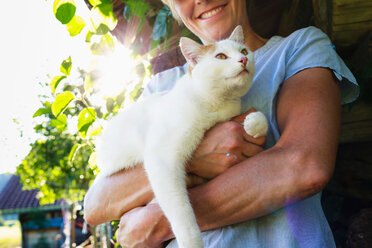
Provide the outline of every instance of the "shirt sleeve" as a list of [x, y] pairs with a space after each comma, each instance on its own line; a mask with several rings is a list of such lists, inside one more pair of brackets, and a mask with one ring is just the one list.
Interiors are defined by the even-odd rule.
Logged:
[[173, 87], [179, 78], [181, 77], [186, 73], [187, 69], [187, 64], [186, 64], [182, 66], [178, 66], [165, 71], [159, 73], [153, 76], [153, 77], [145, 87], [143, 93], [141, 97], [145, 97], [152, 94], [157, 93], [164, 93], [168, 91], [173, 88]]
[[353, 75], [333, 48], [330, 39], [319, 29], [314, 27], [310, 27], [294, 33], [293, 35], [298, 35], [294, 40], [293, 48], [287, 56], [286, 75], [285, 80], [292, 76], [298, 72], [307, 68], [320, 67], [330, 68], [338, 79], [341, 92], [342, 102], [344, 104], [354, 101], [359, 96], [359, 87], [354, 76]]

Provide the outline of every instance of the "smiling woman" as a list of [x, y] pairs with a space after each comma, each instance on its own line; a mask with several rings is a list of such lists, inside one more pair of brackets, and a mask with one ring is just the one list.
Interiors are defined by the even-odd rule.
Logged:
[[[278, 33], [281, 22], [281, 18], [283, 14], [284, 9], [289, 6], [288, 1], [284, 0], [275, 0], [277, 1], [267, 0], [261, 1], [255, 0], [251, 0], [249, 1], [237, 1], [242, 6], [236, 6], [239, 8], [245, 6], [251, 15], [249, 19], [250, 23], [254, 29], [257, 33], [266, 38]], [[175, 7], [175, 2], [177, 1], [162, 0], [165, 4], [169, 6], [175, 19], [182, 23], [182, 21]], [[306, 20], [311, 17], [307, 13], [301, 17], [302, 21]], [[283, 22], [282, 25], [292, 27], [292, 23]], [[224, 1], [218, 1], [218, 4], [222, 4], [220, 8], [224, 7]], [[254, 7], [255, 11], [251, 11]]]
[[212, 17], [217, 15], [218, 13], [222, 11], [225, 6], [224, 4], [223, 6], [219, 6], [211, 10], [203, 12], [200, 16], [201, 19], [208, 19]]
[[[263, 112], [269, 121], [269, 129], [266, 139], [265, 151], [262, 151], [264, 140], [243, 136], [244, 129], [240, 124], [241, 115], [209, 129], [188, 163], [189, 172], [212, 179], [205, 184], [189, 189], [189, 195], [200, 228], [203, 232], [203, 242], [206, 247], [270, 247], [275, 248], [322, 247], [335, 248], [332, 234], [320, 204], [320, 193], [332, 175], [337, 147], [340, 116], [340, 102], [351, 102], [358, 96], [358, 87], [353, 76], [343, 62], [332, 48], [329, 38], [317, 28], [309, 27], [298, 30], [286, 37], [275, 36], [265, 39], [255, 32], [248, 17], [259, 15], [264, 19], [268, 17], [255, 8], [248, 12], [246, 1], [232, 0], [166, 0], [176, 17], [206, 44], [226, 38], [238, 24], [243, 26], [245, 37], [245, 45], [253, 52], [256, 70], [251, 90], [242, 98], [242, 113], [253, 107]], [[94, 224], [121, 218], [118, 239], [128, 247], [161, 247], [163, 242], [174, 236], [158, 204], [147, 204], [153, 196], [142, 167], [131, 170], [120, 172], [108, 178], [96, 180], [85, 198], [85, 210], [87, 222]], [[145, 89], [146, 94], [154, 94], [171, 90], [178, 79], [187, 73], [192, 64], [187, 65], [173, 68], [155, 76]], [[221, 155], [225, 158], [236, 158], [233, 162], [222, 159]], [[167, 247], [178, 247], [173, 240]], [[110, 195], [103, 189], [110, 188]]]
[[215, 40], [227, 38], [235, 26], [240, 25], [245, 29], [249, 26], [247, 18], [242, 18], [243, 15], [246, 15], [246, 1], [235, 0], [231, 1], [224, 0], [216, 1], [180, 1], [176, 0], [174, 3], [174, 7], [173, 12], [182, 13], [184, 14], [180, 15], [180, 19], [186, 27], [193, 31], [205, 44], [211, 43]]

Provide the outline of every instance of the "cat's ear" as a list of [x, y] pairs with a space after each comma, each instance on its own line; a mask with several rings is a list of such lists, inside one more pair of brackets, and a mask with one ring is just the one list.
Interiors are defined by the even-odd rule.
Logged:
[[197, 60], [201, 53], [202, 49], [203, 46], [200, 44], [189, 38], [185, 37], [181, 37], [180, 41], [180, 45], [181, 51], [182, 53], [189, 65], [193, 67], [197, 64]]
[[229, 39], [235, 41], [239, 43], [243, 43], [243, 44], [245, 43], [244, 39], [244, 35], [242, 26], [240, 25], [238, 25], [233, 31], [230, 36]]

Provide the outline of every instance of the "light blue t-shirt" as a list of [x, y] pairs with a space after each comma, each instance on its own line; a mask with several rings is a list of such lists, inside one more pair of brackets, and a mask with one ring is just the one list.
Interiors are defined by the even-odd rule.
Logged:
[[[285, 80], [303, 69], [315, 67], [323, 67], [331, 69], [339, 81], [342, 98], [342, 103], [348, 103], [354, 101], [360, 92], [354, 77], [334, 50], [328, 37], [321, 31], [313, 26], [296, 31], [286, 38], [276, 36], [272, 37], [264, 46], [254, 52], [256, 71], [251, 89], [242, 99], [242, 113], [253, 107], [264, 113], [269, 122], [269, 131], [267, 135], [266, 149], [272, 147], [280, 137], [280, 132], [277, 125], [276, 116], [276, 98], [281, 85]], [[323, 212], [320, 201], [321, 195], [320, 193], [302, 201], [292, 204], [263, 217], [209, 231], [203, 232], [203, 239], [206, 248], [331, 248], [335, 247], [333, 236]], [[155, 93], [165, 92], [171, 89], [179, 78], [187, 72], [187, 64], [157, 74], [146, 87], [144, 95]], [[173, 248], [178, 246], [174, 239], [167, 247]]]

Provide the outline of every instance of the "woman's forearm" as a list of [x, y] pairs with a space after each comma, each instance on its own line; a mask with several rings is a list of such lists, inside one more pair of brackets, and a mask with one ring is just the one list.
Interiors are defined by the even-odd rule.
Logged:
[[[200, 229], [204, 231], [213, 229], [241, 222], [263, 216], [283, 207], [291, 202], [298, 201], [319, 192], [324, 185], [322, 181], [312, 175], [311, 168], [299, 170], [300, 166], [296, 168], [292, 167], [296, 164], [306, 163], [304, 157], [288, 154], [280, 149], [273, 148], [248, 159], [245, 161], [230, 168], [220, 175], [205, 184], [189, 189], [189, 195]], [[162, 235], [161, 239], [164, 241], [174, 237], [167, 220], [158, 206], [153, 206], [151, 211], [155, 214], [159, 216], [159, 235]]]
[[[107, 222], [113, 220], [118, 220], [125, 213], [137, 207], [147, 205], [154, 197], [153, 192], [144, 169], [142, 166], [138, 166], [131, 169], [119, 172], [109, 177], [96, 179], [86, 194], [84, 201], [84, 217], [89, 224], [95, 225]], [[206, 180], [195, 175], [189, 175], [186, 180], [187, 187], [192, 187], [206, 182]]]
[[229, 169], [218, 177], [204, 185], [194, 188], [190, 190], [190, 199], [193, 205], [201, 230], [210, 230], [219, 227], [237, 223], [262, 216], [281, 208], [291, 202], [298, 201], [319, 192], [323, 183], [320, 179], [312, 175], [312, 169], [303, 167], [295, 168], [296, 164], [301, 164], [308, 163], [304, 157], [289, 154], [285, 151], [275, 148], [261, 153]]
[[124, 213], [136, 207], [146, 205], [153, 198], [153, 194], [145, 172], [142, 166], [137, 166], [131, 169], [119, 172], [109, 177], [97, 179], [91, 186], [86, 195], [84, 201], [84, 208], [85, 218], [88, 223], [92, 225], [95, 225], [120, 218]]
[[324, 187], [331, 177], [333, 172], [337, 148], [340, 124], [340, 91], [330, 70], [323, 68], [315, 68], [302, 71], [288, 79], [283, 85], [279, 93], [277, 103], [277, 119], [279, 128], [281, 132], [281, 137], [274, 147], [258, 154], [229, 169], [218, 177], [206, 184], [190, 190], [190, 197], [201, 227], [204, 230], [239, 222], [261, 216], [276, 210], [292, 202], [298, 201], [318, 193]]

